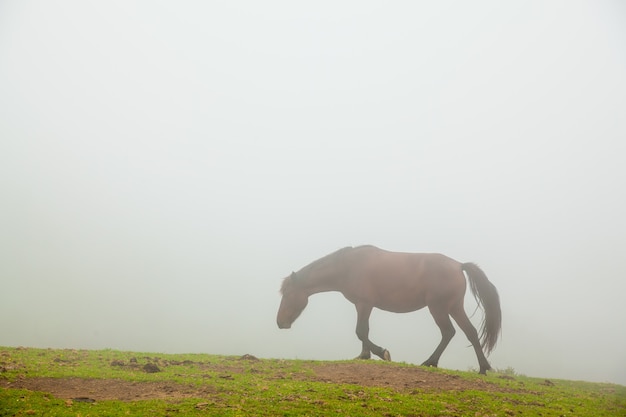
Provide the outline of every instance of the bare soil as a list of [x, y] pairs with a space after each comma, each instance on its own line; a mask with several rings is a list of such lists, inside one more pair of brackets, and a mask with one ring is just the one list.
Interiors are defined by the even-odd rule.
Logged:
[[162, 382], [135, 382], [113, 379], [52, 378], [26, 378], [9, 383], [0, 381], [0, 387], [18, 389], [24, 389], [49, 393], [57, 398], [78, 401], [91, 402], [105, 400], [133, 401], [138, 400], [161, 399], [198, 398], [208, 396], [216, 391], [209, 386], [201, 387], [172, 383]]
[[441, 374], [432, 372], [416, 367], [374, 366], [364, 362], [362, 363], [346, 363], [317, 365], [312, 368], [315, 374], [313, 380], [335, 383], [342, 383], [368, 386], [389, 387], [401, 391], [428, 390], [447, 391], [479, 390], [488, 391], [506, 391], [506, 388], [478, 379], [474, 380], [468, 380], [456, 375]]
[[[458, 376], [432, 372], [416, 367], [398, 367], [364, 361], [361, 363], [311, 364], [306, 367], [312, 372], [292, 374], [288, 378], [306, 381], [315, 381], [331, 383], [351, 384], [372, 387], [385, 387], [404, 392], [433, 391], [458, 391], [471, 390], [494, 391], [511, 391], [506, 388], [478, 379], [468, 380]], [[24, 389], [48, 393], [57, 398], [68, 400], [90, 402], [108, 400], [130, 401], [152, 399], [161, 399], [174, 400], [186, 398], [205, 398], [219, 391], [209, 384], [198, 385], [188, 385], [172, 382], [135, 382], [116, 379], [50, 378], [29, 378], [23, 377], [14, 381], [0, 380], [0, 388]], [[238, 369], [232, 366], [224, 366], [223, 369], [212, 369], [224, 373], [219, 377], [231, 378], [234, 373], [243, 372], [243, 368]], [[281, 379], [279, 374], [275, 379]]]

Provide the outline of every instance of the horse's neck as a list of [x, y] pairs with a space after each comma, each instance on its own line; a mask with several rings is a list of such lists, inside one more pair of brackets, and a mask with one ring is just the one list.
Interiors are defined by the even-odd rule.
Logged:
[[340, 290], [342, 278], [346, 274], [339, 268], [334, 268], [322, 267], [324, 268], [319, 268], [309, 271], [306, 277], [302, 279], [301, 284], [307, 291], [310, 295], [321, 292], [336, 291]]

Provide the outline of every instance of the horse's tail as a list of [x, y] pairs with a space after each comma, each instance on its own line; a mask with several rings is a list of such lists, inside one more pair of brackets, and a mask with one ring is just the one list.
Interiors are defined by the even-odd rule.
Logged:
[[482, 305], [484, 312], [484, 317], [480, 327], [480, 339], [482, 348], [487, 356], [494, 349], [501, 330], [501, 311], [499, 297], [496, 287], [489, 281], [485, 273], [474, 263], [464, 263], [461, 268], [467, 273], [468, 279], [472, 293], [479, 306]]

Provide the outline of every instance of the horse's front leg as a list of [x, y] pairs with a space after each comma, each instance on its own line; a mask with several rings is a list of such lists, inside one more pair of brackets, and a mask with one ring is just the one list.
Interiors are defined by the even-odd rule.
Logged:
[[356, 332], [357, 336], [362, 343], [362, 350], [360, 354], [356, 359], [369, 359], [373, 353], [382, 359], [390, 361], [391, 359], [389, 351], [375, 344], [369, 340], [369, 320], [373, 307], [367, 306], [356, 305], [357, 313], [357, 321]]

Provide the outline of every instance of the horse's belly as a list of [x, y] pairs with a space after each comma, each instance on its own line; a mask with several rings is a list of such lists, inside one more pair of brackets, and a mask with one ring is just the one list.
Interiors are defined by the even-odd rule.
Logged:
[[415, 311], [425, 307], [427, 305], [423, 300], [407, 298], [406, 300], [402, 298], [397, 298], [388, 301], [384, 299], [379, 300], [373, 304], [374, 306], [379, 309], [391, 312], [398, 313], [405, 313]]

